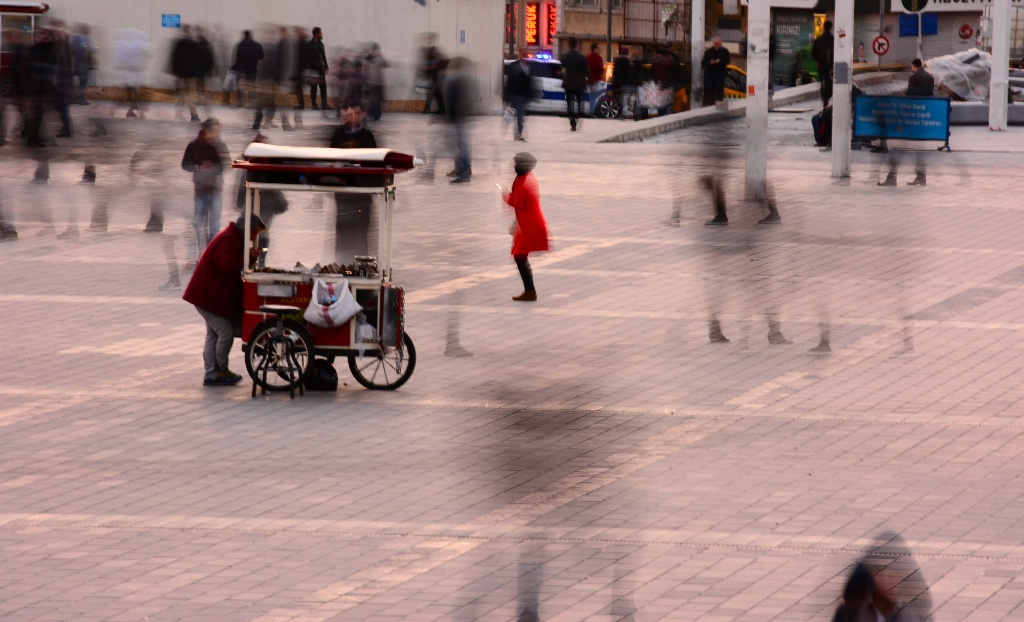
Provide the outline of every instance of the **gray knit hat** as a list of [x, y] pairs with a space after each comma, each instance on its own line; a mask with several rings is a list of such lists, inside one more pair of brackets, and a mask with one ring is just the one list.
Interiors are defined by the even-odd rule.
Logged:
[[519, 152], [514, 157], [514, 161], [517, 170], [530, 171], [537, 165], [537, 158], [529, 152]]

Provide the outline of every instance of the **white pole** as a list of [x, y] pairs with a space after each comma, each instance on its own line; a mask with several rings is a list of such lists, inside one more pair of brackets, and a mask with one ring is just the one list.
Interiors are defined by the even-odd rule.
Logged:
[[703, 74], [701, 63], [705, 50], [705, 0], [691, 0], [691, 82], [690, 101], [691, 109], [700, 108], [703, 96]]
[[745, 188], [746, 199], [767, 199], [767, 155], [769, 58], [768, 54], [770, 21], [770, 11], [769, 0], [750, 0], [748, 7], [747, 85], [746, 112], [747, 131], [746, 137]]
[[991, 13], [992, 68], [991, 75], [990, 93], [989, 124], [990, 130], [1001, 131], [1007, 129], [1008, 111], [1008, 86], [1011, 0], [994, 0]]
[[850, 177], [851, 130], [852, 126], [851, 103], [851, 89], [854, 31], [854, 0], [836, 0], [834, 32], [835, 36], [834, 51], [833, 123], [832, 136], [832, 177], [837, 178]]

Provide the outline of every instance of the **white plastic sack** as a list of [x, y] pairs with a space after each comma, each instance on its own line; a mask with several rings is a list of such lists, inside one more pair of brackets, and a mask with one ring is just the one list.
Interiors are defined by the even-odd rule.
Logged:
[[239, 74], [233, 70], [229, 70], [226, 75], [222, 85], [223, 92], [232, 92], [237, 90]]
[[[350, 291], [348, 281], [344, 279], [336, 283], [328, 283], [321, 279], [316, 279], [313, 285], [311, 300], [304, 314], [305, 320], [311, 324], [323, 328], [334, 328], [340, 326], [363, 310]], [[322, 304], [325, 300], [329, 304]]]
[[951, 55], [938, 57], [925, 61], [925, 68], [933, 75], [937, 87], [941, 87], [952, 95], [954, 99], [981, 102], [988, 101], [992, 62], [991, 55], [978, 49], [974, 48]]
[[673, 91], [670, 89], [662, 89], [658, 87], [656, 83], [652, 81], [648, 81], [638, 88], [638, 94], [639, 106], [648, 108], [661, 109], [670, 104], [673, 100]]

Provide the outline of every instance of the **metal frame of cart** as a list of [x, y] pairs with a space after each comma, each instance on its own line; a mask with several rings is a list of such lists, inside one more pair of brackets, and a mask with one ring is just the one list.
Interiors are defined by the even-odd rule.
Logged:
[[[252, 241], [246, 235], [243, 252], [243, 305], [242, 340], [247, 369], [254, 383], [266, 391], [301, 391], [318, 355], [332, 362], [339, 357], [346, 357], [354, 378], [368, 389], [394, 390], [406, 382], [415, 368], [416, 356], [413, 342], [404, 329], [404, 291], [391, 282], [393, 222], [395, 199], [394, 173], [412, 169], [418, 162], [414, 157], [385, 149], [345, 149], [292, 147], [255, 143], [246, 148], [242, 159], [231, 165], [246, 172], [245, 231], [249, 230], [252, 213], [259, 214], [261, 190], [304, 191], [378, 196], [379, 233], [377, 276], [321, 273], [313, 275], [288, 271], [262, 272], [252, 269], [248, 260]], [[311, 298], [313, 282], [317, 277], [331, 284], [347, 280], [352, 293], [363, 308], [364, 323], [354, 318], [335, 328], [323, 328], [307, 323], [302, 316]], [[365, 323], [374, 327], [374, 337], [358, 339], [357, 324]]]

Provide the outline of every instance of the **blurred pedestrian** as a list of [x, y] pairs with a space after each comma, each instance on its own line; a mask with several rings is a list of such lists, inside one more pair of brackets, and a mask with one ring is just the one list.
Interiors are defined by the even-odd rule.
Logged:
[[199, 72], [200, 62], [199, 56], [200, 52], [199, 47], [192, 34], [190, 25], [182, 25], [182, 34], [175, 44], [172, 52], [171, 69], [172, 73], [175, 77], [175, 87], [177, 100], [175, 118], [184, 119], [182, 109], [187, 103], [190, 113], [190, 120], [194, 122], [200, 121], [196, 108], [196, 78]]
[[30, 76], [30, 94], [27, 104], [27, 113], [28, 117], [26, 133], [27, 144], [32, 147], [45, 147], [43, 128], [45, 107], [51, 107], [56, 110], [62, 123], [62, 129], [55, 135], [59, 138], [72, 138], [72, 123], [68, 108], [66, 92], [58, 86], [58, 77], [63, 71], [60, 67], [66, 60], [66, 50], [57, 30], [48, 28], [42, 28], [35, 31], [35, 38], [28, 55]]
[[628, 47], [620, 46], [618, 55], [613, 62], [612, 91], [619, 104], [618, 118], [625, 118], [627, 109], [632, 117], [634, 113], [634, 101], [636, 92], [635, 79], [633, 73], [633, 64]]
[[219, 228], [222, 206], [223, 171], [231, 163], [227, 148], [221, 140], [221, 124], [216, 118], [210, 118], [202, 122], [197, 138], [187, 145], [181, 164], [183, 169], [193, 173], [195, 211], [193, 220], [195, 228], [198, 249], [203, 250], [216, 234]]
[[[204, 386], [233, 386], [242, 380], [242, 376], [231, 371], [229, 367], [229, 356], [232, 348], [236, 323], [240, 321], [242, 312], [242, 288], [241, 271], [258, 256], [260, 249], [256, 239], [266, 228], [259, 216], [251, 214], [249, 230], [245, 232], [245, 213], [238, 220], [228, 225], [212, 239], [209, 246], [199, 259], [196, 269], [182, 298], [195, 306], [205, 322], [207, 330], [203, 353], [204, 367]], [[243, 258], [246, 232], [249, 236], [251, 245], [248, 263]]]
[[85, 105], [89, 103], [86, 99], [86, 91], [89, 84], [90, 73], [95, 69], [95, 47], [92, 40], [89, 27], [84, 24], [79, 24], [74, 35], [70, 38], [70, 48], [74, 75], [77, 80], [77, 89], [72, 100], [75, 104]]
[[367, 95], [369, 104], [368, 115], [373, 121], [380, 121], [384, 99], [384, 71], [389, 65], [384, 58], [377, 43], [372, 42], [365, 58], [363, 73], [367, 90]]
[[[921, 59], [915, 58], [912, 62], [913, 73], [908, 82], [906, 96], [921, 97], [934, 97], [934, 77], [924, 69]], [[886, 149], [889, 154], [889, 169], [886, 179], [878, 183], [879, 186], [896, 186], [898, 169], [902, 159], [904, 149], [900, 143], [889, 148], [886, 140]], [[927, 156], [925, 152], [920, 150], [915, 150], [915, 178], [906, 185], [926, 186]], [[884, 127], [888, 121], [881, 117], [880, 122]], [[887, 130], [882, 132], [887, 135]]]
[[115, 65], [120, 74], [120, 81], [125, 89], [125, 98], [128, 104], [128, 109], [125, 116], [129, 118], [140, 117], [145, 119], [145, 114], [139, 105], [144, 76], [152, 46], [149, 42], [147, 34], [137, 29], [129, 28], [115, 31], [114, 53]]
[[[276, 42], [270, 42], [262, 46], [263, 56], [258, 65], [256, 79], [254, 104], [255, 114], [252, 129], [257, 131], [264, 125], [269, 128], [276, 127], [273, 121], [277, 110], [276, 101], [277, 86], [280, 80], [280, 73], [281, 67], [279, 49]], [[273, 34], [269, 30], [266, 34], [268, 42]]]
[[823, 105], [827, 106], [833, 92], [832, 72], [834, 67], [834, 47], [835, 41], [833, 33], [833, 21], [825, 20], [822, 34], [814, 40], [811, 51], [812, 57], [816, 64], [820, 83], [820, 95]]
[[244, 95], [244, 104], [242, 99], [239, 100], [239, 106], [248, 105], [254, 105], [256, 80], [260, 61], [264, 58], [263, 46], [252, 38], [251, 30], [244, 30], [242, 39], [237, 45], [235, 51], [235, 62], [231, 69], [239, 75], [239, 81], [240, 85], [239, 92]]
[[204, 108], [204, 112], [209, 116], [209, 110], [207, 100], [207, 81], [213, 74], [216, 62], [213, 46], [207, 36], [206, 30], [198, 25], [195, 30], [195, 44], [196, 54], [193, 80], [196, 103]]
[[600, 44], [595, 43], [591, 45], [591, 52], [586, 56], [590, 77], [588, 82], [589, 88], [589, 95], [590, 103], [589, 116], [594, 117], [596, 116], [598, 96], [602, 91], [604, 78], [604, 60], [601, 54], [601, 48]]
[[475, 86], [468, 58], [456, 57], [451, 62], [452, 75], [446, 80], [446, 96], [448, 117], [451, 125], [451, 140], [455, 153], [455, 167], [448, 175], [453, 178], [450, 183], [469, 183], [472, 173], [470, 135], [470, 116], [472, 103], [475, 98]]
[[517, 266], [524, 285], [524, 292], [512, 298], [516, 301], [537, 301], [537, 294], [532, 272], [528, 259], [530, 253], [550, 250], [548, 226], [541, 210], [538, 180], [532, 172], [537, 163], [536, 157], [527, 152], [519, 152], [514, 157], [516, 177], [510, 190], [503, 194], [504, 201], [515, 210], [515, 221], [510, 228], [513, 238], [511, 253]]
[[[276, 216], [287, 211], [289, 206], [287, 199], [282, 191], [274, 189], [261, 189], [260, 196], [259, 216], [266, 226], [266, 230], [258, 235], [258, 244], [259, 248], [269, 248], [270, 244], [269, 230], [273, 227], [273, 222]], [[236, 194], [236, 209], [244, 210], [246, 206], [246, 189], [245, 170], [239, 173], [239, 182]], [[262, 252], [257, 259], [257, 267], [265, 267], [268, 252]], [[252, 143], [269, 143], [265, 135], [257, 134]]]
[[928, 584], [901, 536], [891, 531], [876, 536], [875, 541], [859, 562], [855, 564], [844, 590], [843, 600], [833, 617], [833, 622], [926, 622], [932, 620], [931, 600]]
[[[335, 229], [335, 261], [342, 264], [349, 264], [354, 262], [356, 256], [365, 256], [369, 254], [369, 235], [374, 206], [372, 196], [368, 194], [335, 193], [336, 210]], [[365, 125], [365, 110], [361, 102], [352, 102], [346, 110], [346, 122], [336, 129], [331, 139], [330, 148], [376, 148], [377, 144], [374, 135]]]
[[293, 30], [294, 34], [293, 54], [290, 60], [291, 65], [294, 93], [297, 99], [295, 119], [295, 127], [301, 127], [302, 123], [301, 112], [305, 107], [305, 96], [304, 91], [306, 83], [305, 76], [307, 62], [306, 55], [307, 51], [308, 37], [304, 28], [296, 26]]
[[515, 141], [526, 142], [523, 134], [524, 130], [525, 118], [527, 104], [532, 96], [533, 88], [528, 59], [528, 54], [525, 48], [520, 48], [519, 53], [519, 61], [508, 65], [505, 87], [505, 97], [509, 106], [515, 110], [516, 118], [514, 137]]
[[[275, 102], [278, 91], [290, 94], [294, 92], [295, 56], [294, 44], [291, 38], [287, 27], [281, 26], [278, 30], [278, 39], [276, 44], [278, 69], [277, 73], [278, 79], [274, 94]], [[286, 110], [278, 108], [283, 130], [290, 131], [295, 128], [290, 124]], [[293, 111], [293, 117], [298, 116]]]
[[446, 114], [446, 110], [443, 92], [444, 71], [447, 67], [448, 61], [436, 45], [436, 33], [427, 33], [426, 38], [426, 45], [421, 49], [419, 70], [426, 82], [427, 91], [423, 114], [430, 114], [434, 99], [438, 100], [436, 114]]
[[20, 128], [20, 134], [23, 139], [27, 136], [28, 125], [26, 109], [28, 103], [30, 92], [31, 73], [29, 67], [29, 39], [27, 33], [20, 30], [11, 29], [0, 34], [8, 43], [10, 52], [9, 68], [10, 90], [6, 93], [0, 92], [0, 146], [7, 144], [7, 127], [13, 127], [12, 118], [7, 115], [9, 110], [16, 114]]
[[565, 92], [566, 101], [571, 131], [576, 132], [580, 116], [584, 116], [584, 100], [587, 84], [591, 81], [590, 70], [587, 59], [578, 49], [580, 41], [575, 37], [570, 37], [569, 42], [570, 49], [560, 58], [563, 73], [562, 86]]
[[724, 90], [727, 68], [731, 61], [731, 54], [723, 45], [721, 37], [716, 36], [713, 40], [713, 45], [706, 50], [701, 63], [701, 67], [704, 74], [704, 83], [703, 106], [713, 106], [716, 102], [724, 100]]
[[[315, 110], [321, 110], [326, 118], [326, 111], [334, 110], [327, 104], [326, 77], [329, 67], [323, 42], [323, 34], [320, 27], [313, 27], [312, 32], [312, 37], [305, 46], [304, 61], [305, 59], [304, 76], [305, 82], [310, 85], [311, 108]], [[319, 87], [321, 105], [317, 106], [317, 91]]]

